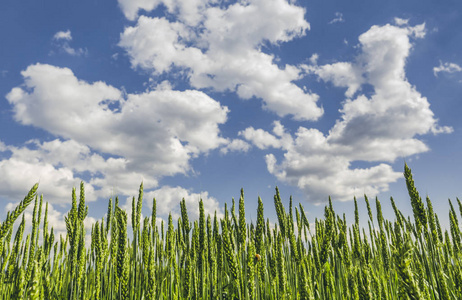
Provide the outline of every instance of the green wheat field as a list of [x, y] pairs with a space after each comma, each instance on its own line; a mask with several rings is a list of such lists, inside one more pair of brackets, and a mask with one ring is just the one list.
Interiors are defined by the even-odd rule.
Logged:
[[[1, 255], [0, 294], [3, 299], [462, 299], [462, 273], [461, 234], [457, 217], [462, 215], [462, 203], [457, 199], [459, 214], [450, 201], [449, 221], [451, 230], [443, 230], [429, 198], [423, 201], [414, 185], [411, 171], [406, 164], [404, 174], [414, 215], [406, 218], [391, 200], [395, 215], [393, 221], [383, 219], [380, 200], [375, 199], [375, 210], [371, 209], [370, 201], [365, 197], [369, 218], [367, 227], [359, 226], [358, 203], [355, 198], [355, 223], [348, 227], [344, 213], [341, 217], [334, 210], [330, 199], [323, 219], [311, 220], [311, 226], [302, 205], [293, 207], [291, 198], [285, 207], [277, 189], [273, 199], [278, 219], [273, 229], [265, 218], [263, 203], [259, 198], [256, 224], [246, 222], [244, 196], [242, 190], [236, 214], [234, 199], [230, 211], [225, 204], [224, 217], [205, 215], [202, 200], [198, 202], [199, 219], [193, 222], [189, 221], [184, 198], [181, 202], [181, 217], [174, 223], [171, 214], [166, 225], [156, 226], [156, 200], [154, 199], [152, 215], [141, 220], [143, 189], [141, 184], [138, 198], [133, 197], [132, 221], [133, 239], [128, 239], [127, 213], [118, 206], [118, 199], [109, 199], [107, 217], [95, 223], [91, 231], [91, 245], [85, 246], [85, 232], [83, 223], [88, 211], [85, 201], [84, 185], [80, 185], [80, 198], [72, 190], [72, 206], [65, 218], [67, 234], [55, 239], [53, 228], [48, 228], [46, 203], [42, 220], [43, 197], [37, 197], [37, 183], [13, 212], [9, 212], [0, 227], [0, 251]], [[25, 220], [23, 212], [33, 201], [34, 205], [31, 233], [24, 237]], [[13, 226], [18, 219], [19, 226]]]

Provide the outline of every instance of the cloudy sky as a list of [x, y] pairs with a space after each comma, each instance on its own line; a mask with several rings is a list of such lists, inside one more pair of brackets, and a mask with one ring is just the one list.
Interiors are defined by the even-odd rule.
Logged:
[[91, 218], [98, 219], [105, 215], [108, 198], [118, 194], [124, 207], [143, 180], [145, 189], [144, 214], [149, 214], [153, 196], [158, 200], [158, 216], [178, 215], [181, 197], [187, 200], [192, 216], [197, 215], [197, 200], [203, 197], [207, 211], [222, 213], [224, 206], [244, 188], [249, 219], [256, 219], [257, 196], [262, 196], [267, 217], [274, 218], [273, 203], [274, 187], [278, 186], [285, 200], [292, 194], [296, 202], [302, 202], [311, 219], [322, 216], [323, 205], [330, 195], [338, 212], [352, 216], [352, 199], [378, 196], [388, 217], [393, 218], [388, 199], [392, 195], [406, 214], [411, 213], [402, 173], [405, 160], [411, 166], [422, 197], [429, 195], [440, 213], [447, 215], [447, 198], [461, 197], [462, 109], [462, 27], [461, 4], [457, 1], [378, 1], [216, 0], [20, 1], [7, 0], [0, 7], [0, 207], [11, 209], [35, 182], [40, 182], [40, 192], [50, 204], [55, 226], [63, 228], [62, 216], [69, 209], [71, 189], [84, 180]]

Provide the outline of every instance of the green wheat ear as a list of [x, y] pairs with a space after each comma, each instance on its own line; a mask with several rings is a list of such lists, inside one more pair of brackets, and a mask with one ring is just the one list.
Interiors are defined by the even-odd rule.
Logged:
[[[242, 189], [238, 216], [232, 208], [230, 215], [225, 205], [225, 217], [205, 215], [205, 202], [199, 203], [199, 218], [191, 223], [187, 215], [185, 199], [180, 202], [181, 214], [175, 229], [173, 220], [179, 213], [170, 212], [167, 224], [164, 219], [157, 229], [155, 199], [151, 217], [145, 218], [141, 233], [139, 221], [143, 195], [138, 193], [138, 202], [133, 201], [134, 239], [127, 237], [127, 213], [118, 206], [118, 197], [109, 200], [107, 217], [94, 222], [91, 232], [91, 245], [85, 245], [86, 236], [84, 220], [88, 212], [82, 183], [79, 203], [73, 188], [71, 209], [65, 218], [67, 232], [55, 240], [53, 228], [47, 229], [52, 217], [46, 207], [42, 226], [40, 226], [43, 198], [36, 195], [36, 185], [12, 212], [7, 212], [6, 220], [0, 224], [0, 267], [0, 294], [2, 299], [255, 299], [455, 299], [462, 293], [461, 257], [462, 237], [458, 215], [462, 207], [458, 198], [459, 210], [449, 201], [449, 228], [442, 228], [429, 197], [424, 207], [412, 182], [412, 175], [409, 168], [405, 173], [412, 195], [414, 219], [399, 211], [394, 200], [390, 200], [396, 217], [391, 222], [384, 217], [380, 201], [376, 198], [376, 225], [372, 219], [372, 212], [368, 206], [368, 235], [365, 228], [359, 226], [358, 202], [354, 203], [354, 218], [349, 224], [344, 213], [342, 217], [335, 214], [331, 198], [325, 209], [324, 218], [315, 219], [315, 227], [312, 234], [303, 206], [296, 207], [294, 218], [291, 198], [287, 214], [277, 189], [274, 201], [278, 219], [270, 225], [270, 218], [264, 219], [263, 202], [259, 197], [256, 222], [245, 223], [244, 195]], [[24, 209], [35, 198], [36, 202], [30, 221]], [[20, 214], [24, 215], [15, 234], [13, 224]], [[31, 233], [23, 237], [26, 228], [32, 228]]]
[[1, 224], [0, 231], [0, 240], [3, 238], [10, 229], [13, 224], [20, 214], [22, 214], [29, 204], [34, 200], [36, 196], [36, 192], [38, 188], [38, 183], [36, 183], [30, 190], [28, 194], [26, 196], [19, 204], [12, 213], [8, 214], [7, 219]]
[[427, 217], [424, 205], [414, 184], [413, 175], [412, 177], [411, 169], [405, 164], [404, 176], [405, 178], [408, 191], [410, 197], [414, 215], [415, 223], [417, 228], [417, 232], [420, 233], [423, 226], [424, 231], [427, 232]]
[[239, 221], [238, 241], [240, 245], [244, 245], [246, 238], [246, 227], [245, 210], [244, 195], [244, 191], [242, 187], [241, 189], [241, 193], [239, 203]]

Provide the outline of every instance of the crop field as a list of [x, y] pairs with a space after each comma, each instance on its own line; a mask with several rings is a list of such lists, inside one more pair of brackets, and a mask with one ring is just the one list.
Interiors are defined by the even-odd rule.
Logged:
[[[131, 229], [127, 223], [127, 213], [119, 207], [117, 198], [109, 199], [107, 216], [94, 224], [91, 231], [91, 244], [86, 248], [83, 222], [88, 212], [83, 183], [78, 198], [75, 188], [72, 193], [72, 206], [65, 219], [68, 234], [56, 238], [47, 221], [47, 206], [36, 193], [38, 185], [34, 186], [16, 209], [10, 212], [0, 227], [0, 251], [1, 255], [0, 292], [2, 299], [430, 299], [460, 299], [462, 292], [461, 234], [458, 219], [462, 214], [462, 202], [450, 203], [449, 218], [450, 230], [443, 230], [429, 198], [422, 200], [415, 186], [410, 169], [405, 165], [404, 173], [414, 216], [405, 217], [390, 198], [395, 214], [393, 221], [382, 218], [381, 201], [365, 198], [369, 219], [368, 224], [359, 224], [358, 204], [355, 198], [355, 223], [348, 225], [344, 214], [336, 214], [330, 199], [323, 219], [311, 220], [311, 226], [302, 204], [293, 206], [292, 199], [284, 203], [276, 189], [274, 203], [278, 219], [275, 226], [270, 226], [269, 220], [265, 219], [263, 203], [259, 198], [256, 224], [247, 223], [243, 190], [238, 202], [230, 208], [225, 205], [223, 218], [218, 219], [216, 215], [205, 215], [203, 201], [198, 201], [199, 219], [191, 222], [188, 217], [185, 201], [180, 201], [182, 215], [174, 224], [171, 214], [166, 225], [156, 226], [156, 200], [154, 199], [152, 215], [141, 220], [144, 185], [140, 186], [138, 198], [133, 197]], [[23, 212], [29, 204], [34, 205], [31, 233], [24, 237], [25, 220]], [[128, 239], [127, 230], [133, 230], [133, 239]]]

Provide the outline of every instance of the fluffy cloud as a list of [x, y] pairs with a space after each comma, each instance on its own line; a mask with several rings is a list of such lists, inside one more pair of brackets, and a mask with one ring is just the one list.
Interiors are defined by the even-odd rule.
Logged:
[[53, 37], [53, 39], [58, 40], [65, 40], [69, 41], [73, 39], [72, 38], [71, 31], [69, 30], [65, 31], [60, 31], [56, 33]]
[[395, 17], [394, 20], [395, 24], [399, 26], [407, 25], [409, 21], [409, 19], [404, 19]]
[[275, 148], [279, 148], [281, 145], [280, 146], [280, 141], [276, 137], [269, 133], [261, 129], [254, 129], [253, 127], [249, 127], [239, 133], [239, 135], [252, 142], [252, 144], [253, 144], [260, 149], [265, 149], [271, 147]]
[[150, 11], [157, 7], [161, 2], [161, 0], [118, 0], [119, 5], [124, 14], [127, 19], [134, 21], [138, 15], [138, 11], [141, 10]]
[[[133, 190], [144, 178], [146, 189], [156, 187], [158, 179], [164, 176], [187, 173], [191, 170], [190, 160], [228, 143], [220, 134], [219, 125], [226, 122], [228, 109], [201, 92], [188, 90], [183, 92], [166, 89], [157, 90], [141, 94], [129, 94], [123, 100], [121, 91], [102, 82], [89, 83], [77, 79], [70, 69], [37, 64], [28, 67], [22, 74], [25, 78], [24, 85], [13, 89], [6, 97], [13, 107], [14, 117], [20, 124], [36, 126], [64, 139], [35, 144], [36, 151], [26, 147], [19, 149], [8, 148], [13, 153], [11, 157], [0, 162], [12, 168], [2, 168], [3, 172], [10, 170], [20, 176], [21, 169], [36, 181], [38, 174], [46, 174], [54, 183], [49, 186], [59, 185], [68, 192], [76, 174], [87, 172], [91, 178], [88, 183], [97, 188], [115, 186], [124, 194], [133, 194]], [[61, 182], [69, 182], [61, 186], [56, 178], [62, 178]], [[102, 154], [91, 153], [95, 150]], [[3, 191], [9, 195], [13, 192]]]
[[169, 14], [176, 14], [181, 21], [191, 26], [197, 25], [201, 21], [203, 20], [203, 11], [207, 6], [215, 4], [219, 1], [215, 0], [192, 0], [188, 1], [172, 0], [118, 0], [121, 9], [127, 19], [133, 21], [137, 19], [139, 10], [143, 10], [148, 12], [156, 9], [160, 4], [165, 7]]
[[437, 77], [440, 72], [452, 74], [451, 73], [461, 72], [462, 70], [462, 69], [459, 65], [455, 63], [450, 63], [446, 62], [443, 64], [440, 60], [440, 64], [438, 67], [434, 67], [433, 70], [435, 77]]
[[66, 30], [68, 31], [60, 31], [56, 33], [53, 37], [53, 39], [55, 42], [55, 46], [61, 51], [70, 55], [75, 56], [87, 55], [87, 50], [85, 49], [80, 48], [76, 49], [71, 47], [69, 43], [72, 39], [71, 30]]
[[[100, 155], [92, 153], [88, 147], [71, 140], [63, 142], [59, 140], [55, 140], [48, 142], [40, 142], [36, 140], [32, 140], [22, 147], [7, 146], [1, 151], [9, 153], [9, 157], [0, 161], [0, 174], [2, 179], [2, 183], [0, 189], [0, 194], [6, 196], [10, 199], [22, 199], [24, 195], [35, 183], [39, 182], [39, 193], [43, 194], [47, 202], [59, 204], [69, 204], [72, 188], [78, 186], [83, 179], [77, 175], [87, 171], [90, 175], [97, 176], [106, 171], [104, 168], [109, 169], [114, 159], [105, 160]], [[85, 189], [86, 191], [87, 201], [95, 201], [100, 192], [95, 190], [93, 186], [89, 183]]]
[[47, 194], [47, 201], [55, 202], [64, 201], [68, 201], [71, 189], [79, 180], [75, 178], [70, 170], [61, 168], [54, 168], [51, 164], [43, 163], [36, 163], [19, 160], [15, 158], [8, 159], [0, 161], [0, 173], [2, 180], [2, 185], [0, 191], [1, 194], [6, 196], [10, 199], [22, 199], [24, 195], [35, 183], [40, 182], [40, 192]]
[[[243, 137], [259, 148], [264, 149], [271, 147], [284, 149], [284, 157], [279, 164], [274, 154], [267, 154], [265, 158], [269, 172], [281, 180], [298, 187], [305, 192], [309, 201], [322, 203], [328, 193], [338, 200], [351, 200], [354, 195], [368, 194], [375, 195], [388, 189], [388, 185], [400, 177], [402, 172], [395, 172], [387, 162], [392, 162], [399, 158], [425, 152], [429, 148], [416, 136], [431, 133], [450, 133], [452, 128], [439, 126], [427, 100], [407, 80], [405, 74], [405, 63], [412, 46], [410, 38], [421, 38], [424, 34], [424, 26], [400, 27], [386, 25], [373, 27], [359, 37], [361, 52], [354, 62], [342, 62], [321, 66], [305, 66], [306, 70], [339, 87], [346, 88], [346, 99], [341, 110], [341, 117], [326, 135], [316, 129], [302, 127], [292, 136], [283, 129], [281, 123], [275, 123], [273, 134], [260, 129], [248, 128], [241, 133]], [[371, 85], [375, 91], [369, 98], [361, 93], [361, 87], [365, 84]], [[352, 167], [352, 162], [365, 161], [372, 165], [368, 168]]]
[[[305, 92], [292, 82], [301, 78], [301, 71], [298, 67], [287, 65], [280, 67], [274, 63], [275, 57], [262, 51], [262, 46], [269, 44], [277, 45], [303, 35], [310, 28], [304, 17], [304, 9], [282, 0], [253, 0], [229, 5], [217, 5], [211, 1], [162, 1], [169, 13], [175, 15], [176, 21], [171, 21], [165, 18], [138, 17], [136, 26], [127, 27], [121, 35], [120, 46], [126, 50], [130, 58], [132, 66], [142, 68], [157, 74], [179, 70], [187, 72], [190, 83], [194, 88], [211, 88], [217, 91], [235, 91], [243, 100], [255, 97], [263, 99], [264, 107], [280, 116], [292, 115], [295, 120], [314, 120], [320, 117], [324, 111], [316, 105], [319, 96]], [[161, 1], [147, 1], [142, 4], [125, 4], [125, 1], [119, 1], [128, 19], [136, 18], [136, 7], [149, 10], [156, 8]], [[192, 8], [188, 9], [184, 8], [187, 2]]]
[[240, 139], [234, 139], [228, 144], [224, 147], [219, 150], [224, 154], [225, 154], [229, 152], [247, 152], [251, 147], [251, 145], [244, 141]]
[[[351, 63], [347, 62], [340, 62], [321, 66], [305, 66], [306, 71], [316, 74], [320, 78], [325, 81], [331, 81], [335, 86], [342, 87], [348, 87], [344, 95], [348, 97], [352, 97], [364, 82], [362, 75]], [[316, 63], [318, 56], [313, 55], [311, 61]]]

